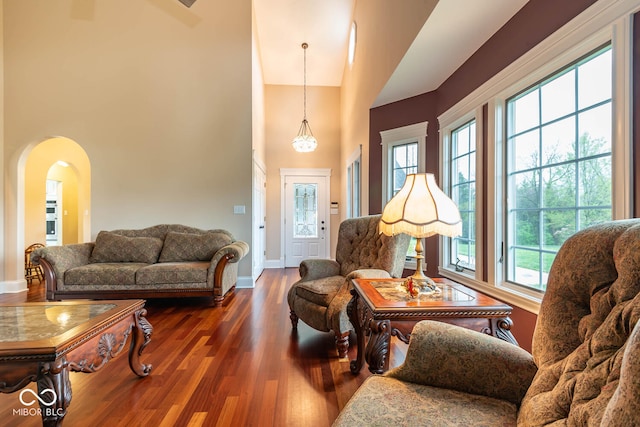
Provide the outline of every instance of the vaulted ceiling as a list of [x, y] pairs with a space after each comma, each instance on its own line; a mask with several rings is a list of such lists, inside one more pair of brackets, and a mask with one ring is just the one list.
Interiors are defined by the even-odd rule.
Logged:
[[[346, 59], [349, 33], [351, 25], [355, 0], [253, 0], [265, 84], [288, 85], [303, 85], [303, 50], [300, 45], [307, 41], [307, 85], [328, 86], [340, 86]], [[382, 105], [436, 89], [449, 76], [524, 5], [529, 0], [440, 0], [375, 102], [374, 106]], [[431, 65], [427, 71], [415, 64], [424, 62], [426, 57]]]

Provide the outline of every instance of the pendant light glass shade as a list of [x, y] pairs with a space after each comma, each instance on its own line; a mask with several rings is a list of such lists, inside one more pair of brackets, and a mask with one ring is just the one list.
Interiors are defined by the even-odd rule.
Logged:
[[292, 144], [295, 150], [299, 152], [311, 152], [315, 150], [317, 146], [317, 141], [314, 136], [313, 136], [307, 120], [303, 119], [297, 136], [293, 140]]
[[298, 152], [311, 152], [315, 150], [317, 146], [317, 141], [313, 135], [306, 117], [306, 50], [308, 47], [308, 43], [303, 43], [302, 47], [304, 51], [304, 83], [303, 87], [304, 93], [304, 110], [303, 119], [297, 135], [293, 140], [292, 144], [294, 149]]

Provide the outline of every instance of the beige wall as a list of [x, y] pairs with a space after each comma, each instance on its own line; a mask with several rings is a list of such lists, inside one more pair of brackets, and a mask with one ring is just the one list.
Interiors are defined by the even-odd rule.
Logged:
[[[229, 229], [239, 239], [251, 242], [252, 57], [251, 0], [211, 0], [198, 2], [189, 10], [178, 2], [113, 0], [103, 2], [64, 0], [6, 0], [3, 7], [4, 17], [5, 129], [4, 136], [5, 204], [5, 237], [5, 279], [14, 280], [22, 275], [17, 255], [23, 243], [21, 218], [24, 154], [28, 148], [50, 136], [65, 136], [77, 142], [88, 153], [92, 175], [91, 195], [92, 238], [102, 229], [142, 227], [160, 223], [181, 223], [197, 227]], [[250, 257], [240, 263], [240, 276], [250, 276]], [[233, 215], [234, 205], [246, 206], [246, 215]]]
[[253, 156], [262, 166], [266, 165], [265, 116], [264, 89], [264, 82], [262, 72], [259, 41], [257, 37], [257, 30], [255, 16], [252, 12], [252, 108], [252, 138]]
[[[352, 66], [346, 65], [341, 90], [341, 124], [341, 150], [342, 162], [346, 165], [347, 157], [362, 144], [362, 204], [363, 214], [368, 213], [369, 199], [369, 109], [419, 32], [437, 3], [437, 0], [404, 0], [400, 2], [391, 2], [384, 0], [357, 1], [353, 16], [357, 24], [357, 42], [355, 60]], [[346, 191], [342, 191], [342, 205], [346, 199]], [[346, 189], [346, 181], [342, 187]], [[424, 67], [430, 66], [425, 62]]]
[[[5, 165], [4, 142], [4, 119], [5, 113], [4, 102], [0, 102], [0, 165]], [[5, 203], [0, 203], [0, 218], [3, 218], [0, 222], [0, 241], [6, 242], [6, 229], [7, 219]], [[0, 49], [0, 100], [4, 99], [4, 49]], [[4, 0], [0, 0], [0, 46], [4, 46], [4, 17], [3, 6]], [[11, 190], [5, 186], [6, 169], [2, 166], [2, 173], [0, 173], [0, 189], [5, 193]], [[6, 276], [5, 262], [0, 263], [0, 282], [5, 280]], [[0, 245], [0, 260], [3, 261], [7, 259], [5, 248], [6, 245]], [[15, 258], [17, 254], [15, 252], [12, 257], [15, 263]], [[0, 292], [3, 287], [4, 286], [0, 286]]]
[[[318, 148], [312, 153], [297, 153], [292, 147], [291, 142], [296, 135], [303, 117], [303, 88], [298, 86], [265, 85], [265, 99], [267, 179], [267, 216], [266, 259], [270, 262], [281, 261], [281, 213], [280, 168], [320, 168], [331, 169], [331, 201], [338, 201], [341, 193], [340, 140], [340, 87], [307, 87], [307, 117], [313, 133], [318, 142]], [[331, 256], [334, 257], [337, 232], [340, 221], [340, 215], [331, 215]]]

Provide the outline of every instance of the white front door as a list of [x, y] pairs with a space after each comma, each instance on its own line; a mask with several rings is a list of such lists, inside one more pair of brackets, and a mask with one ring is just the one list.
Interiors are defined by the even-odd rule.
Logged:
[[327, 258], [329, 253], [328, 247], [330, 238], [328, 213], [329, 209], [328, 195], [329, 181], [329, 176], [299, 175], [286, 175], [284, 179], [284, 208], [285, 217], [283, 222], [285, 242], [284, 254], [285, 258], [285, 267], [298, 267], [301, 261], [312, 258]]

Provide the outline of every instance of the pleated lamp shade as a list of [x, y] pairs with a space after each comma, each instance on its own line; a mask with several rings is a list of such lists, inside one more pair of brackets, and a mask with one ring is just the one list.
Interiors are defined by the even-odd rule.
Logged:
[[450, 237], [459, 236], [462, 232], [462, 225], [460, 213], [456, 205], [437, 185], [433, 174], [429, 173], [408, 174], [401, 190], [385, 205], [379, 225], [379, 232], [391, 236], [403, 233], [418, 238], [423, 238], [438, 234]]

